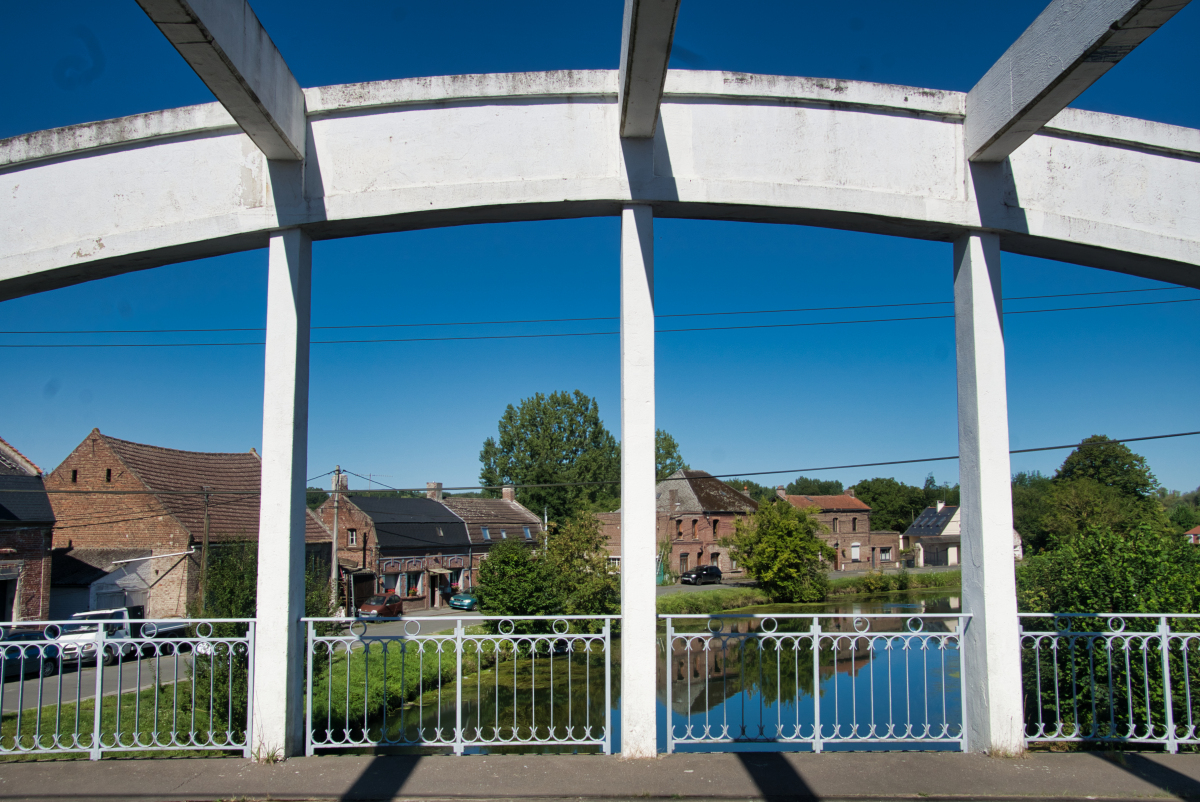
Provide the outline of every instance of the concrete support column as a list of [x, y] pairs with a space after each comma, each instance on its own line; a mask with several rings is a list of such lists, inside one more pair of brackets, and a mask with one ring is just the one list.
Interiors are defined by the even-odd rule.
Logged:
[[963, 645], [964, 675], [963, 699], [968, 725], [969, 750], [1004, 755], [1023, 752], [1024, 743], [1018, 631], [1012, 539], [1012, 510], [999, 242], [996, 234], [972, 232], [954, 242], [954, 284], [960, 456], [963, 610], [972, 615]]
[[261, 497], [257, 581], [257, 624], [254, 663], [255, 684], [253, 702], [252, 749], [259, 760], [269, 755], [292, 756], [303, 750], [302, 679], [304, 636], [300, 622], [304, 609], [305, 495], [308, 428], [311, 238], [297, 227], [270, 235], [262, 449]]
[[621, 640], [621, 755], [632, 759], [656, 756], [656, 625], [655, 562], [656, 540], [655, 458], [655, 347], [653, 285], [653, 214], [650, 206], [632, 205], [623, 208], [621, 220], [621, 339], [621, 503], [622, 559], [621, 582], [622, 623]]

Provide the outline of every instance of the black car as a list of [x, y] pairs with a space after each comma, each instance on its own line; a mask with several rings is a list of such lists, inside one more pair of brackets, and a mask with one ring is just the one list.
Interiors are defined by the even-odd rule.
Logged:
[[679, 580], [683, 583], [698, 585], [705, 584], [721, 584], [722, 580], [722, 572], [717, 566], [703, 566], [684, 572]]

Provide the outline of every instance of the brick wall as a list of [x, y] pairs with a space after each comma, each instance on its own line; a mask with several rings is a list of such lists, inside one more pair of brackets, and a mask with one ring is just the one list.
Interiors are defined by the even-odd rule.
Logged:
[[26, 526], [0, 528], [0, 548], [13, 550], [4, 554], [4, 560], [19, 562], [20, 566], [13, 606], [13, 620], [45, 620], [49, 614], [50, 576], [50, 548], [51, 532], [50, 527]]
[[[372, 519], [360, 511], [349, 501], [342, 499], [338, 506], [338, 530], [337, 535], [339, 564], [375, 571], [378, 559], [378, 548]], [[334, 528], [334, 500], [330, 497], [315, 513], [323, 524], [332, 532]], [[355, 546], [350, 546], [348, 534], [349, 529], [355, 529], [357, 541]]]

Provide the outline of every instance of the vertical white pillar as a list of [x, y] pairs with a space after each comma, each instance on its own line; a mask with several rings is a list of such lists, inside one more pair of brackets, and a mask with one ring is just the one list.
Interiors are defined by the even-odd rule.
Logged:
[[999, 242], [996, 234], [973, 232], [954, 242], [954, 285], [960, 455], [962, 575], [964, 611], [972, 615], [962, 649], [965, 663], [963, 697], [968, 723], [969, 750], [1009, 756], [1024, 751], [1020, 656], [1012, 542], [1012, 510]]
[[295, 227], [270, 235], [262, 449], [261, 499], [258, 556], [256, 649], [253, 657], [255, 682], [252, 717], [252, 749], [258, 757], [298, 755], [303, 748], [301, 686], [304, 637], [300, 623], [304, 608], [305, 497], [308, 424], [311, 238]]
[[653, 285], [653, 212], [648, 205], [630, 205], [623, 208], [621, 220], [621, 492], [622, 569], [621, 576], [622, 629], [621, 634], [621, 755], [630, 758], [656, 757], [656, 637], [655, 544], [656, 534], [655, 463], [655, 347]]

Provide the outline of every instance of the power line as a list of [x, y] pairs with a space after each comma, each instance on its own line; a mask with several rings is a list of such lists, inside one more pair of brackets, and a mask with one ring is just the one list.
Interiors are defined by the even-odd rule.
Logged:
[[[377, 338], [373, 339], [312, 341], [311, 345], [469, 341], [608, 336], [619, 335], [618, 331], [592, 332], [467, 336], [420, 338]], [[954, 314], [861, 320], [826, 321], [714, 327], [698, 327], [667, 329], [657, 329], [655, 333], [674, 333], [789, 328], [954, 319]], [[0, 344], [0, 348], [154, 348], [199, 347], [264, 346], [264, 342], [229, 342], [225, 343], [112, 343], [18, 344]], [[1200, 302], [1200, 298], [1161, 301], [1098, 305], [1035, 310], [1007, 311], [1004, 315], [1032, 314]]]
[[[410, 323], [342, 325], [338, 326], [312, 326], [311, 330], [331, 330], [492, 325], [502, 325], [605, 321], [620, 320], [618, 316], [601, 316], [549, 319], [538, 319]], [[938, 301], [760, 310], [658, 314], [656, 318], [668, 318], [797, 313], [907, 307], [952, 304], [952, 300]], [[220, 333], [265, 331], [265, 327], [231, 327], [223, 328], [102, 330], [22, 330], [0, 331], [0, 334], [121, 334], [144, 333]], [[1151, 292], [1189, 290], [1189, 287], [1160, 287], [1153, 288], [1007, 297], [1004, 301], [1028, 300]]]
[[[817, 472], [855, 468], [874, 467], [952, 460], [959, 459], [959, 455], [945, 456], [864, 463], [752, 472], [743, 472], [714, 475], [714, 478], [737, 478], [764, 475]], [[1106, 440], [1094, 443], [1084, 442], [1010, 450], [1008, 454], [1018, 454], [1099, 446], [1111, 443], [1125, 443], [1167, 439], [1200, 435], [1200, 430], [1185, 432]], [[602, 480], [600, 481], [523, 484], [508, 485], [517, 489], [610, 485], [619, 484], [621, 480]], [[163, 491], [138, 491], [46, 490], [47, 493], [71, 494], [112, 494], [116, 495], [163, 494]], [[247, 495], [260, 494], [260, 490], [224, 491], [166, 491], [173, 494], [215, 494], [219, 492]], [[442, 491], [500, 490], [505, 485], [444, 487]], [[425, 492], [429, 488], [397, 488], [386, 486], [380, 490], [403, 492]], [[0, 489], [0, 493], [31, 493], [40, 491], [20, 489]], [[342, 472], [363, 479], [367, 478], [342, 468]], [[373, 492], [369, 491], [344, 491], [349, 495], [359, 492]]]

